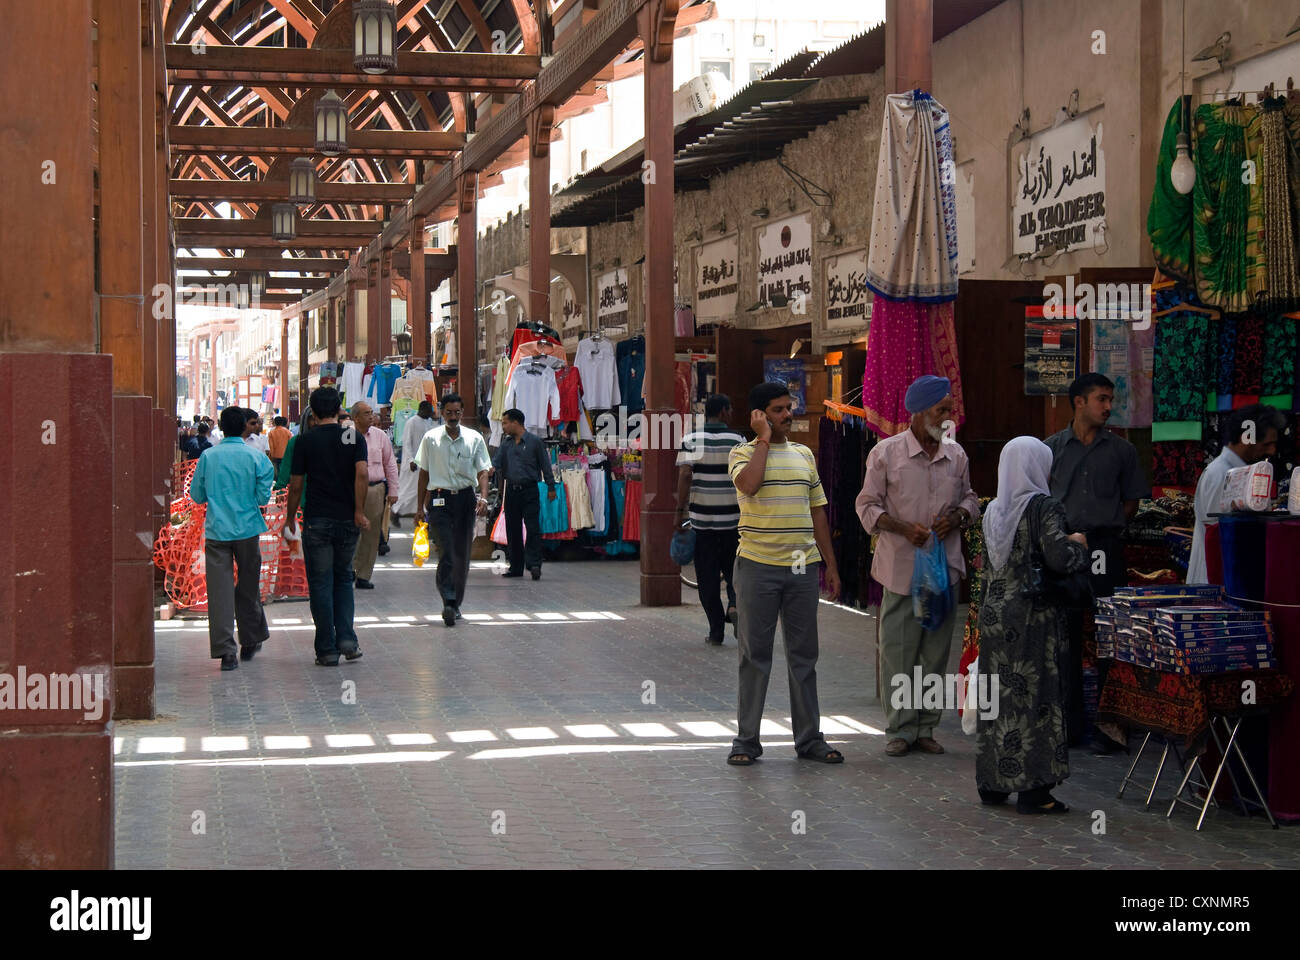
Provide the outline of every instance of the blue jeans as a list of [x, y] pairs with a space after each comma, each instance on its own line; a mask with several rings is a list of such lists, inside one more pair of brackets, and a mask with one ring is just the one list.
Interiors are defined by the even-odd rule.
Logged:
[[325, 518], [316, 518], [304, 522], [302, 536], [304, 559], [309, 587], [310, 607], [315, 627], [315, 650], [318, 657], [335, 656], [357, 650], [358, 640], [353, 626], [354, 608], [354, 595], [352, 562], [360, 532], [359, 527], [352, 522]]

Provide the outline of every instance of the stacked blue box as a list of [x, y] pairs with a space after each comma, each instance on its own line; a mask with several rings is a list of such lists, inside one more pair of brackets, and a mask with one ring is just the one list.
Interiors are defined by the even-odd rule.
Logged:
[[1210, 605], [1161, 607], [1156, 609], [1152, 651], [1159, 669], [1186, 674], [1214, 673], [1274, 668], [1272, 624], [1269, 611], [1248, 610], [1225, 604]]
[[1097, 599], [1094, 616], [1098, 653], [1098, 657], [1108, 657], [1150, 668], [1163, 668], [1156, 656], [1155, 611], [1162, 607], [1177, 607], [1222, 602], [1223, 587], [1215, 585], [1162, 585], [1147, 587], [1118, 587], [1113, 597]]

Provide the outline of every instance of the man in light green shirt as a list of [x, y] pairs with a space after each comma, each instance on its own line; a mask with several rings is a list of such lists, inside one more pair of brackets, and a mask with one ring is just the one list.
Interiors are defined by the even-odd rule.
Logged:
[[476, 430], [460, 425], [464, 405], [459, 394], [449, 393], [439, 400], [444, 424], [426, 433], [414, 458], [419, 469], [417, 515], [425, 517], [439, 555], [436, 580], [443, 602], [442, 619], [449, 628], [459, 619], [468, 576], [476, 516], [487, 513], [487, 487], [491, 464], [486, 442]]

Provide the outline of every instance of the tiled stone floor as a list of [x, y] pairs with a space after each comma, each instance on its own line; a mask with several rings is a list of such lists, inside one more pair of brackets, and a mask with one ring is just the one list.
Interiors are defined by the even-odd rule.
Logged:
[[[839, 767], [795, 760], [788, 733], [788, 694], [779, 650], [768, 700], [770, 730], [763, 761], [747, 769], [724, 764], [734, 725], [736, 643], [707, 648], [693, 590], [679, 609], [640, 608], [636, 562], [549, 563], [542, 581], [498, 579], [486, 563], [473, 569], [462, 625], [446, 629], [431, 598], [433, 570], [407, 564], [409, 541], [399, 534], [374, 575], [377, 590], [358, 593], [357, 619], [365, 658], [330, 670], [313, 665], [311, 618], [305, 601], [267, 606], [273, 635], [255, 660], [226, 675], [208, 658], [205, 620], [158, 624], [158, 720], [116, 725], [117, 864], [120, 868], [569, 867], [887, 868], [892, 867], [1113, 868], [1300, 868], [1300, 831], [1213, 810], [1200, 834], [1186, 809], [1166, 820], [1163, 805], [1145, 807], [1137, 790], [1114, 798], [1127, 761], [1072, 752], [1072, 777], [1057, 793], [1075, 809], [1068, 817], [1038, 818], [980, 806], [973, 786], [974, 744], [948, 715], [937, 733], [949, 753], [889, 759], [883, 754], [883, 714], [874, 696], [872, 620], [859, 612], [821, 605], [819, 683], [825, 734], [847, 757]], [[1105, 833], [1094, 834], [1095, 810], [1105, 814]], [[1167, 772], [1158, 797], [1174, 789]]]

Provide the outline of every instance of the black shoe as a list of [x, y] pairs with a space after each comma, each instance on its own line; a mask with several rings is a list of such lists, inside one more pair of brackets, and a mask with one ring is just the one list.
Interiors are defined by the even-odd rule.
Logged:
[[736, 607], [732, 606], [727, 609], [725, 616], [724, 622], [734, 624], [737, 622], [737, 612]]
[[380, 556], [384, 556], [390, 553], [391, 549], [388, 543], [381, 543], [377, 549], [377, 554]]
[[507, 571], [499, 575], [505, 578], [523, 578], [523, 571], [507, 570]]
[[241, 646], [239, 655], [241, 660], [250, 661], [262, 647], [262, 641], [255, 644], [247, 646]]
[[374, 584], [369, 580], [360, 578], [356, 578], [354, 586], [358, 589], [374, 589]]
[[446, 604], [442, 611], [442, 618], [445, 625], [451, 627], [455, 625], [457, 612], [455, 607], [450, 604]]
[[363, 656], [363, 652], [362, 652], [359, 647], [349, 650], [343, 651], [343, 655], [346, 660], [351, 661], [359, 659]]
[[724, 645], [724, 637], [713, 637], [711, 636], [706, 638], [706, 644], [716, 646]]
[[315, 661], [316, 665], [329, 667], [338, 666], [339, 662], [339, 657], [336, 653], [335, 655], [325, 656], [324, 657], [318, 656]]
[[531, 574], [532, 580], [536, 581], [540, 580], [541, 576], [541, 566], [531, 568]]
[[395, 514], [390, 514], [390, 527], [393, 529], [400, 529], [399, 515]]
[[463, 619], [463, 615], [457, 606], [455, 614], [455, 620], [459, 620]]
[[221, 656], [221, 671], [231, 671], [237, 669], [239, 665], [238, 657], [234, 654], [230, 654]]

